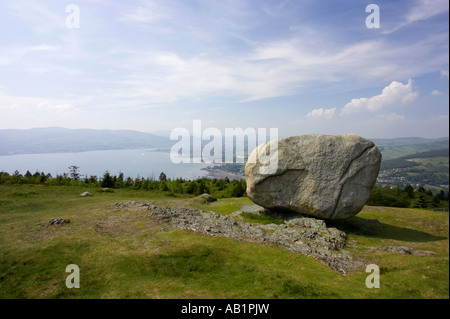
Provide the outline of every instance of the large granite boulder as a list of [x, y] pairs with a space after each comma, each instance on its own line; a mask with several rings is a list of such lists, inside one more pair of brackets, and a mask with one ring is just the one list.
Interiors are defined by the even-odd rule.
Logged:
[[381, 154], [372, 141], [350, 134], [336, 136], [322, 135], [315, 134], [289, 137], [278, 140], [278, 152], [268, 152], [272, 169], [264, 171], [264, 166], [269, 165], [257, 160], [262, 152], [266, 153], [266, 145], [262, 144], [255, 149], [249, 157], [245, 169], [247, 185], [247, 195], [253, 202], [270, 210], [291, 211], [324, 219], [344, 219], [356, 215], [364, 206], [376, 181], [380, 167], [381, 159]]

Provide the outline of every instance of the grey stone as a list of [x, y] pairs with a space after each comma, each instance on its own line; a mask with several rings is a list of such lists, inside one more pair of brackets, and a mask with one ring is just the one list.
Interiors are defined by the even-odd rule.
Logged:
[[206, 193], [203, 194], [202, 194], [196, 197], [196, 199], [201, 201], [203, 203], [209, 203], [217, 200], [210, 195]]
[[213, 236], [229, 237], [241, 241], [246, 241], [277, 244], [291, 251], [301, 253], [318, 259], [339, 273], [344, 274], [361, 266], [360, 262], [356, 261], [346, 253], [340, 253], [339, 250], [345, 246], [346, 234], [336, 228], [328, 227], [324, 221], [297, 215], [293, 218], [287, 220], [282, 225], [270, 224], [266, 225], [254, 223], [248, 223], [231, 216], [224, 216], [219, 213], [180, 207], [171, 207], [152, 205], [144, 205], [143, 203], [129, 202], [124, 204], [118, 203], [110, 206], [120, 209], [137, 210], [146, 210], [149, 218], [160, 223], [164, 223], [169, 227], [189, 230]]
[[262, 211], [266, 210], [265, 209], [264, 207], [255, 204], [253, 205], [243, 205], [241, 209], [242, 212], [246, 212], [255, 213]]
[[55, 218], [50, 218], [52, 219], [48, 222], [47, 222], [46, 226], [49, 227], [47, 226], [57, 225], [65, 223], [69, 223], [70, 221], [71, 220], [67, 220], [62, 218], [59, 219]]
[[381, 154], [372, 141], [363, 138], [352, 134], [333, 136], [316, 134], [290, 137], [278, 140], [278, 152], [270, 152], [270, 161], [277, 162], [276, 170], [268, 174], [260, 169], [267, 165], [257, 161], [258, 155], [264, 148], [264, 144], [257, 147], [250, 155], [245, 168], [247, 187], [247, 195], [253, 202], [267, 209], [275, 211], [290, 211], [323, 219], [344, 219], [356, 215], [364, 206], [376, 181], [380, 167], [381, 159]]
[[79, 195], [82, 197], [89, 197], [93, 195], [89, 192], [85, 192]]

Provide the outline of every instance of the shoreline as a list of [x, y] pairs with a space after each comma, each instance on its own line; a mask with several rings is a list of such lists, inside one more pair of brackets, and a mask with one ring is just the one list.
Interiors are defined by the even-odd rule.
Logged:
[[206, 171], [207, 173], [208, 174], [204, 177], [210, 178], [225, 179], [223, 178], [228, 177], [229, 180], [238, 180], [242, 179], [245, 180], [245, 176], [243, 175], [234, 174], [229, 172], [217, 169], [203, 168], [201, 168], [202, 171]]

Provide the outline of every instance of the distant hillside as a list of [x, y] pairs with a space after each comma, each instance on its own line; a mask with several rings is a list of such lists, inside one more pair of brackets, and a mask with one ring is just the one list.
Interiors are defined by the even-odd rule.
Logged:
[[[0, 155], [75, 152], [80, 152], [98, 150], [153, 148], [160, 149], [170, 149], [174, 143], [169, 138], [152, 134], [129, 130], [105, 130], [83, 129], [70, 129], [55, 127], [51, 128], [38, 128], [26, 130], [11, 129], [5, 130], [0, 130]], [[377, 139], [372, 139], [382, 153], [383, 157], [381, 168], [377, 184], [391, 186], [413, 184], [417, 184], [433, 186], [444, 186], [449, 184], [449, 138], [429, 139], [411, 137], [413, 138]], [[213, 165], [210, 170], [220, 174], [220, 171], [231, 172], [244, 175], [243, 169], [246, 164], [233, 164], [229, 163], [225, 165]], [[203, 145], [210, 141], [202, 141]]]
[[[391, 169], [396, 168], [401, 168], [414, 167], [429, 162], [430, 159], [438, 159], [439, 163], [446, 163], [448, 167], [449, 149], [442, 149], [439, 150], [424, 152], [416, 154], [412, 154], [389, 160], [386, 160], [381, 163], [381, 170]], [[436, 161], [433, 162], [437, 163]]]
[[397, 185], [418, 184], [432, 186], [440, 186], [449, 185], [449, 148], [445, 149], [437, 150], [403, 156], [399, 158], [388, 160], [383, 160], [381, 164], [380, 173], [378, 179], [378, 183], [382, 185]]
[[50, 128], [39, 128], [24, 130], [12, 129], [0, 130], [0, 155], [26, 154], [43, 153], [76, 152], [99, 150], [125, 149], [142, 148], [169, 148], [174, 143], [167, 138], [137, 131], [127, 130], [105, 130], [83, 129], [70, 129], [55, 127]]
[[383, 156], [383, 161], [408, 155], [420, 153], [424, 152], [449, 148], [449, 139], [448, 137], [433, 139], [429, 139], [414, 137], [408, 138], [382, 139], [372, 139], [381, 152]]

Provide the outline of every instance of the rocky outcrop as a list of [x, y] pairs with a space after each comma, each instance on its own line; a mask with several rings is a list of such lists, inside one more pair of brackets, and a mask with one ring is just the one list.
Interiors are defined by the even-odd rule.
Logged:
[[270, 152], [271, 166], [275, 160], [277, 169], [269, 174], [261, 173], [261, 168], [267, 165], [255, 160], [261, 150], [265, 150], [265, 145], [258, 146], [250, 156], [245, 168], [247, 187], [247, 195], [253, 202], [270, 210], [281, 211], [291, 211], [323, 219], [343, 219], [356, 215], [364, 206], [377, 179], [381, 161], [381, 153], [371, 141], [352, 134], [335, 136], [323, 135], [307, 135], [290, 137], [278, 140], [278, 152]]
[[346, 234], [336, 228], [328, 227], [324, 221], [300, 216], [289, 216], [281, 225], [273, 224], [266, 225], [246, 222], [239, 219], [239, 213], [226, 216], [221, 215], [217, 213], [180, 207], [157, 206], [151, 203], [128, 202], [114, 204], [113, 207], [123, 209], [148, 211], [148, 217], [165, 225], [163, 230], [167, 227], [185, 229], [213, 236], [220, 236], [233, 238], [240, 241], [245, 241], [275, 244], [292, 251], [315, 257], [339, 273], [344, 274], [351, 270], [362, 266], [349, 255], [338, 251], [345, 246]]

